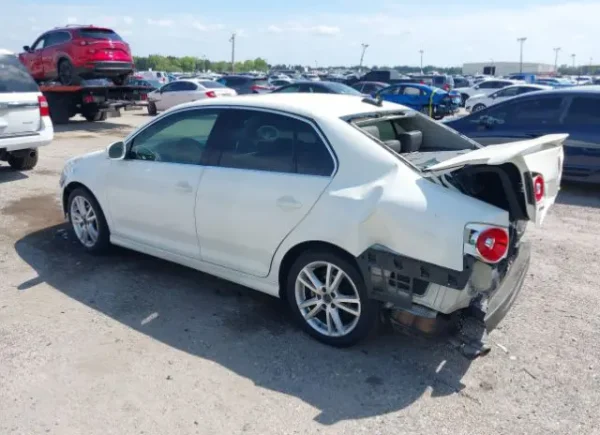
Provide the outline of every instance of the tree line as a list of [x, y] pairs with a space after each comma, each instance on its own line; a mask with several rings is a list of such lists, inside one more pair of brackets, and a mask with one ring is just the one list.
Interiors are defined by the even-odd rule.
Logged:
[[[146, 70], [151, 69], [156, 71], [179, 72], [213, 71], [218, 72], [231, 72], [231, 61], [214, 61], [204, 58], [189, 56], [180, 57], [157, 55], [151, 55], [146, 57], [134, 56], [135, 64], [138, 70]], [[238, 73], [242, 72], [259, 71], [266, 72], [271, 69], [278, 70], [286, 70], [305, 71], [305, 66], [299, 64], [295, 65], [276, 64], [271, 66], [266, 59], [259, 58], [235, 62], [234, 71]], [[394, 69], [403, 74], [421, 72], [421, 67], [405, 65], [390, 66], [380, 65], [374, 65], [370, 67], [355, 66], [333, 66], [332, 69], [360, 71], [383, 69]], [[558, 73], [572, 75], [583, 74], [595, 74], [600, 68], [595, 65], [572, 67], [561, 65]], [[423, 66], [423, 73], [435, 71], [453, 75], [462, 73], [462, 68], [457, 66], [451, 67], [439, 67], [432, 65]]]

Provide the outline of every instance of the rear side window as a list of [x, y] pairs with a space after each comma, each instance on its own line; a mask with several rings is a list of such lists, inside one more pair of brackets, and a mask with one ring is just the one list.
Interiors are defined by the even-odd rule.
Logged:
[[38, 92], [40, 91], [36, 83], [26, 69], [16, 57], [11, 55], [0, 55], [0, 93]]
[[561, 112], [562, 102], [562, 97], [548, 97], [546, 98], [533, 98], [507, 105], [502, 105], [498, 107], [492, 106], [486, 114], [499, 120], [503, 120], [510, 126], [543, 126], [558, 123]]
[[574, 97], [569, 108], [567, 115], [564, 120], [564, 125], [587, 125], [591, 126], [600, 124], [600, 98], [588, 97]]
[[264, 79], [254, 79], [253, 81], [253, 85], [257, 86], [261, 86], [268, 87], [269, 85], [268, 80]]
[[229, 110], [222, 113], [210, 141], [220, 148], [220, 156], [218, 165], [223, 167], [271, 172], [294, 173], [322, 176], [330, 176], [334, 168], [334, 163], [331, 155], [320, 137], [311, 125], [298, 119], [282, 115], [252, 110]]
[[122, 39], [117, 33], [112, 30], [108, 29], [95, 29], [89, 28], [91, 29], [80, 29], [79, 33], [83, 38], [90, 39], [109, 40], [114, 41], [122, 41]]

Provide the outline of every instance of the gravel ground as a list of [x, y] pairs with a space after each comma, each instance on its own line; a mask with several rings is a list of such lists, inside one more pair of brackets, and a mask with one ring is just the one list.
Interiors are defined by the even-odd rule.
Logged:
[[598, 411], [600, 407], [600, 359], [599, 332], [600, 282], [598, 249], [600, 190], [566, 185], [542, 229], [529, 229], [529, 238], [535, 243], [532, 265], [520, 298], [501, 326], [490, 335], [494, 351], [488, 356], [470, 363], [445, 344], [386, 332], [355, 348], [342, 350], [325, 347], [302, 334], [291, 323], [278, 301], [198, 272], [116, 247], [107, 257], [93, 257], [83, 253], [63, 223], [57, 199], [59, 173], [67, 157], [103, 148], [149, 118], [140, 113], [130, 113], [103, 123], [75, 122], [58, 130], [55, 141], [41, 152], [40, 164], [32, 172], [12, 172], [6, 165], [0, 166], [0, 434], [281, 434], [320, 433], [343, 434], [431, 433], [442, 434], [598, 434]]

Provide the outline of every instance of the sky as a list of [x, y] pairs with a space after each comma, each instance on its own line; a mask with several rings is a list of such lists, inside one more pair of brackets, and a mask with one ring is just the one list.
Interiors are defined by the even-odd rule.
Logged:
[[130, 44], [134, 55], [145, 56], [149, 54], [205, 56], [212, 60], [229, 60], [231, 56], [230, 34], [236, 32], [236, 61], [261, 57], [273, 64], [300, 64], [313, 66], [354, 65], [359, 63], [362, 43], [369, 44], [364, 59], [364, 65], [419, 65], [422, 49], [424, 65], [459, 66], [466, 62], [519, 61], [518, 37], [527, 37], [524, 47], [524, 62], [554, 63], [554, 47], [560, 47], [559, 64], [572, 64], [571, 54], [576, 54], [576, 64], [588, 64], [593, 57], [600, 65], [600, 27], [597, 23], [600, 16], [600, 0], [557, 1], [553, 0], [410, 0], [379, 0], [375, 1], [355, 0], [146, 0], [138, 2], [119, 0], [0, 0], [0, 47], [18, 52], [23, 45], [29, 45], [45, 30], [70, 23], [91, 24], [113, 28]]

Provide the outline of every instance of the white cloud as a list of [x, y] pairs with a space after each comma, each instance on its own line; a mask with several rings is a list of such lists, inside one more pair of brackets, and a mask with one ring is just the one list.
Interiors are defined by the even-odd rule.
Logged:
[[160, 19], [156, 20], [148, 18], [147, 21], [148, 25], [156, 26], [161, 27], [171, 27], [174, 25], [174, 21], [169, 19]]
[[191, 26], [197, 30], [204, 32], [215, 31], [223, 30], [226, 27], [222, 24], [204, 24], [200, 22], [196, 21], [194, 21]]
[[315, 33], [319, 35], [326, 35], [330, 36], [339, 34], [340, 32], [340, 28], [335, 26], [330, 26], [320, 25], [314, 27], [310, 29], [313, 33]]
[[271, 25], [267, 27], [267, 32], [274, 33], [279, 33], [283, 32], [283, 29], [280, 27], [273, 25]]
[[76, 21], [78, 21], [76, 17], [73, 17], [71, 16], [67, 18], [67, 23], [70, 24], [74, 24], [78, 22]]
[[128, 16], [122, 16], [123, 20], [126, 24], [131, 25], [133, 22], [133, 18]]

